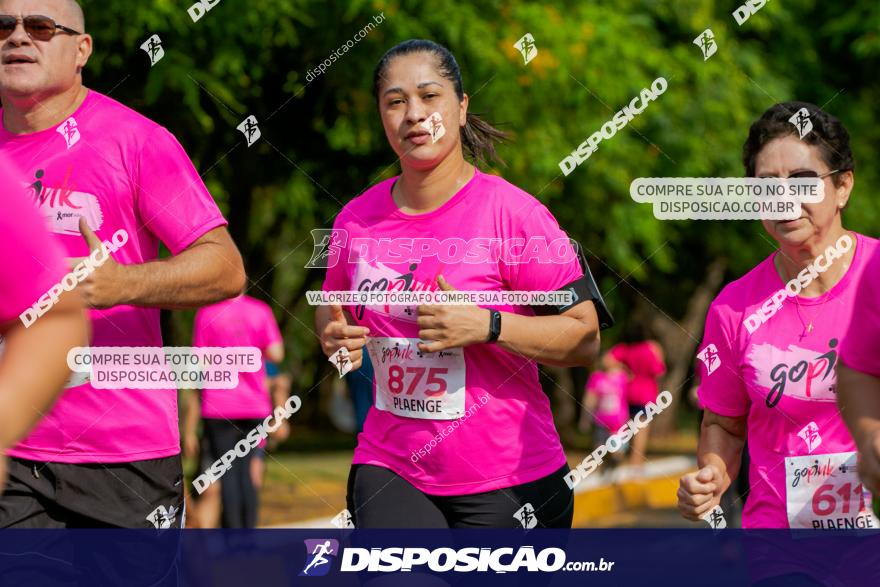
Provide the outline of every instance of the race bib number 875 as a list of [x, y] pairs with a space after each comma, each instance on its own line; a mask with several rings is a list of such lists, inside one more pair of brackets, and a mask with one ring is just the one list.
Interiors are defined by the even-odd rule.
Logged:
[[417, 346], [419, 339], [375, 337], [367, 339], [367, 347], [374, 370], [376, 389], [376, 408], [406, 417], [437, 420], [449, 420], [463, 417], [465, 409], [465, 363], [462, 349], [451, 349], [433, 353], [422, 353]]

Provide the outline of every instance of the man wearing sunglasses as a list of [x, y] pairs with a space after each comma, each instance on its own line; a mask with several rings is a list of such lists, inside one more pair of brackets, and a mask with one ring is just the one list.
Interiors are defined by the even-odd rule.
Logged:
[[[0, 99], [2, 103], [0, 151], [27, 175], [22, 191], [31, 198], [70, 258], [84, 258], [119, 231], [127, 232], [127, 240], [102, 265], [76, 287], [90, 307], [93, 347], [161, 347], [159, 308], [195, 308], [238, 295], [246, 282], [241, 258], [225, 227], [226, 222], [182, 147], [168, 131], [108, 97], [83, 86], [82, 73], [92, 52], [92, 38], [86, 33], [83, 12], [75, 0], [0, 0]], [[183, 523], [183, 488], [175, 390], [97, 389], [85, 378], [73, 379], [33, 432], [9, 452], [8, 478], [0, 504], [0, 527], [180, 527]], [[160, 243], [165, 244], [173, 256], [157, 261]], [[36, 309], [20, 318], [27, 324], [40, 319]]]

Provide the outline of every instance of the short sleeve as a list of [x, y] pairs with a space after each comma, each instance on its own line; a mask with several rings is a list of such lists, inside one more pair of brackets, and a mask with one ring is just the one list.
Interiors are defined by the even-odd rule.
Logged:
[[857, 371], [880, 377], [880, 355], [875, 351], [880, 338], [880, 280], [880, 253], [875, 253], [867, 263], [859, 283], [853, 307], [857, 309], [841, 342], [840, 351], [841, 362], [846, 366]]
[[701, 407], [708, 409], [722, 416], [731, 417], [739, 417], [748, 414], [751, 402], [741, 372], [738, 346], [732, 338], [730, 333], [735, 331], [730, 321], [731, 315], [725, 311], [726, 307], [719, 305], [716, 301], [709, 307], [703, 339], [698, 354], [698, 373], [700, 381], [698, 392]]
[[16, 181], [11, 165], [0, 158], [0, 198], [5, 206], [0, 218], [0, 256], [4, 261], [4, 267], [0, 274], [0, 323], [19, 318], [20, 314], [33, 305], [53, 286], [61, 282], [68, 270], [61, 247], [54, 236], [50, 234], [43, 219], [25, 195], [24, 191]]
[[[322, 241], [314, 243], [321, 251], [326, 251], [327, 269], [322, 287], [323, 291], [344, 291], [349, 289], [351, 282], [349, 262], [349, 244], [353, 235], [351, 223], [347, 219], [348, 215], [345, 209], [335, 219], [333, 229], [329, 234], [321, 235]], [[359, 233], [355, 230], [354, 234]]]
[[538, 203], [521, 217], [514, 238], [521, 238], [528, 248], [532, 237], [542, 237], [548, 248], [548, 253], [543, 260], [538, 258], [543, 255], [531, 256], [525, 250], [524, 258], [528, 262], [520, 263], [501, 262], [501, 271], [512, 291], [555, 291], [584, 276], [577, 255], [566, 234], [559, 226], [555, 218], [544, 205]]
[[283, 341], [281, 333], [274, 315], [271, 309], [268, 305], [263, 305], [263, 319], [261, 322], [261, 333], [262, 349], [264, 350], [272, 345]]
[[160, 126], [144, 141], [137, 162], [137, 170], [134, 178], [138, 213], [143, 224], [176, 255], [185, 249], [210, 230], [227, 224], [201, 178], [183, 148], [172, 134]]

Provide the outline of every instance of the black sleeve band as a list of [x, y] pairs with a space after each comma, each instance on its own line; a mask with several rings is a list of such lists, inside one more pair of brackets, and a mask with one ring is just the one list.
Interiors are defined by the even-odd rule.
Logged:
[[553, 305], [547, 305], [533, 306], [536, 315], [558, 315], [585, 301], [592, 301], [595, 307], [601, 331], [610, 328], [614, 325], [614, 319], [603, 299], [584, 257], [579, 244], [574, 242], [584, 274], [584, 276], [557, 290], [559, 292], [572, 292], [572, 303], [557, 306]]

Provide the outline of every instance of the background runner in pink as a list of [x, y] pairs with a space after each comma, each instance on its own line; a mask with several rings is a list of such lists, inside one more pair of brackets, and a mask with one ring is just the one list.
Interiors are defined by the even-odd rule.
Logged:
[[[789, 528], [786, 507], [786, 457], [812, 455], [821, 462], [821, 455], [854, 451], [856, 447], [838, 412], [835, 388], [839, 346], [854, 317], [856, 293], [866, 268], [866, 262], [877, 250], [878, 240], [855, 234], [857, 244], [852, 264], [842, 279], [827, 293], [817, 298], [787, 298], [770, 320], [750, 335], [743, 324], [744, 320], [785, 284], [774, 269], [773, 254], [744, 276], [725, 287], [710, 307], [701, 349], [712, 343], [718, 351], [711, 374], [703, 361], [699, 366], [701, 382], [698, 393], [702, 406], [725, 417], [747, 416], [751, 464], [749, 472], [750, 489], [743, 515], [743, 527]], [[814, 329], [804, 336], [803, 315], [814, 316], [821, 311], [821, 319], [813, 321]], [[805, 440], [805, 431], [810, 423], [814, 423], [821, 442]]]
[[632, 375], [627, 386], [627, 400], [629, 404], [636, 406], [644, 406], [650, 402], [655, 402], [659, 391], [658, 378], [665, 373], [665, 367], [655, 343], [651, 341], [642, 341], [630, 344], [617, 344], [609, 351], [612, 357], [626, 366]]
[[596, 371], [591, 374], [586, 385], [587, 395], [592, 395], [597, 397], [595, 413], [595, 423], [604, 427], [613, 433], [626, 423], [628, 416], [628, 409], [625, 397], [627, 378], [626, 373], [621, 370], [612, 372]]
[[[566, 461], [554, 424], [548, 399], [540, 387], [536, 363], [491, 344], [475, 344], [464, 348], [465, 387], [464, 410], [473, 410], [467, 420], [433, 449], [428, 457], [411, 462], [412, 452], [430, 442], [450, 421], [405, 417], [373, 407], [369, 413], [354, 456], [353, 464], [373, 464], [392, 470], [423, 492], [436, 495], [459, 495], [483, 492], [534, 481], [557, 471]], [[430, 236], [441, 241], [448, 239], [546, 237], [547, 243], [566, 236], [548, 210], [533, 197], [500, 178], [475, 170], [475, 176], [441, 207], [425, 214], [409, 215], [399, 211], [390, 193], [395, 178], [382, 182], [348, 204], [336, 219], [334, 228], [348, 231], [349, 244], [355, 237], [408, 238]], [[555, 291], [583, 275], [575, 255], [566, 264], [530, 262], [526, 264], [495, 262], [442, 264], [436, 256], [426, 256], [418, 263], [400, 262], [348, 262], [350, 251], [344, 246], [338, 263], [327, 271], [324, 291], [399, 288], [411, 279], [413, 289], [437, 289], [436, 280], [440, 274], [457, 290], [526, 290]], [[349, 308], [359, 325], [370, 327], [370, 338], [385, 337], [419, 338], [415, 308], [387, 307]], [[377, 378], [387, 376], [389, 362], [371, 355]], [[532, 316], [530, 307], [493, 305], [500, 311]], [[484, 406], [478, 398], [488, 396]]]
[[[282, 342], [282, 337], [271, 308], [263, 302], [248, 296], [243, 295], [203, 308], [197, 312], [194, 325], [193, 346], [204, 347], [229, 347], [242, 346], [259, 348], [264, 353], [269, 346]], [[263, 418], [272, 412], [272, 403], [266, 383], [265, 360], [258, 372], [239, 372], [239, 386], [234, 389], [202, 389], [201, 414], [203, 418], [248, 419]]]
[[[30, 196], [70, 257], [84, 257], [90, 252], [77, 226], [82, 215], [101, 240], [109, 240], [118, 229], [128, 231], [129, 241], [112, 256], [120, 264], [137, 264], [157, 259], [161, 241], [176, 255], [210, 230], [227, 224], [182, 147], [166, 129], [107, 97], [92, 91], [68, 120], [40, 132], [15, 135], [0, 127], [0, 150], [27, 176], [21, 192]], [[124, 462], [168, 457], [180, 453], [176, 390], [97, 390], [86, 384], [68, 388], [38, 427], [8, 454], [19, 458], [67, 463]], [[159, 326], [159, 309], [121, 305], [105, 310], [91, 310], [92, 346], [163, 346]]]

